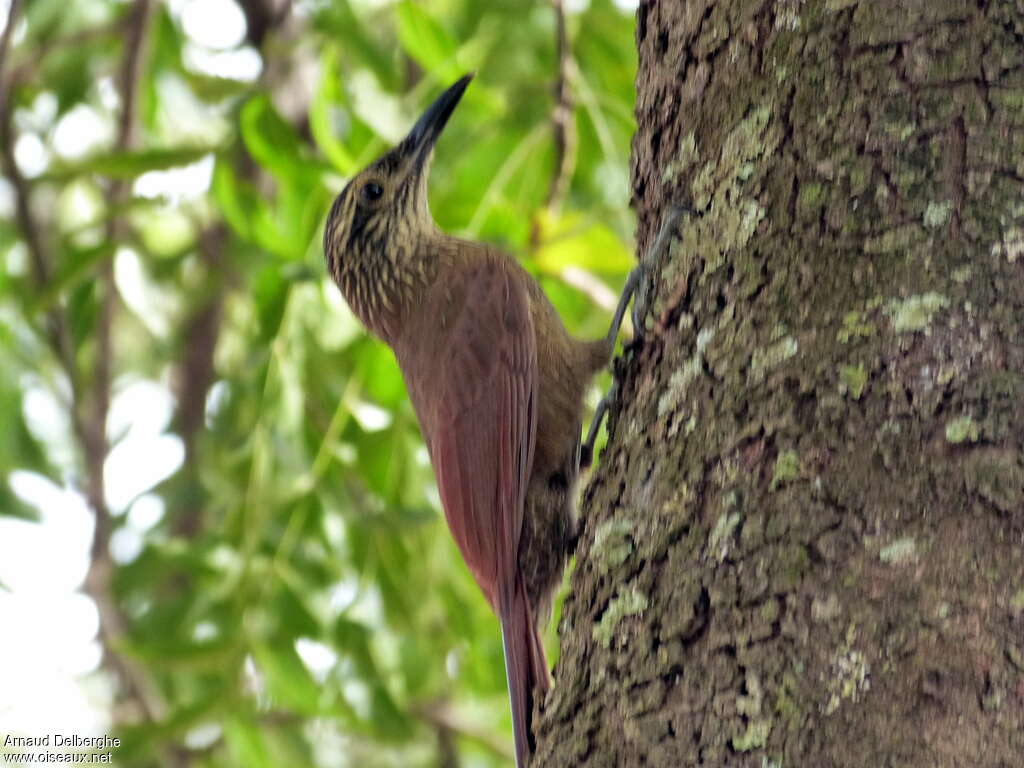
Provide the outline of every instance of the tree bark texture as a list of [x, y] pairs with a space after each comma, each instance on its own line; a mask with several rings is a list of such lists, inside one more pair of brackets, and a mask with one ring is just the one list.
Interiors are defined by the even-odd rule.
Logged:
[[642, 3], [638, 13], [639, 74], [632, 182], [643, 250], [673, 201], [693, 205], [656, 269], [647, 336], [618, 363], [622, 392], [617, 418], [582, 504], [584, 528], [561, 625], [562, 656], [537, 726], [537, 766], [1024, 766], [1024, 1], [944, 0], [667, 1]]

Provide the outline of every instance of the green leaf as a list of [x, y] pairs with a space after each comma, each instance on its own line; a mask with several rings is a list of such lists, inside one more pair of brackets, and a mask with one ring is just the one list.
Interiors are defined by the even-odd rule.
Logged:
[[372, 688], [371, 699], [371, 715], [370, 720], [377, 732], [384, 738], [394, 740], [402, 740], [408, 738], [411, 732], [409, 720], [398, 708], [388, 689], [382, 685], [378, 685]]
[[266, 343], [276, 336], [282, 319], [288, 296], [289, 284], [282, 276], [278, 266], [272, 265], [263, 268], [257, 273], [253, 287], [259, 321], [259, 341]]
[[441, 83], [453, 81], [462, 75], [463, 71], [457, 60], [457, 47], [455, 41], [440, 24], [428, 15], [422, 6], [409, 0], [403, 0], [398, 7], [398, 36], [404, 50]]
[[[388, 90], [397, 90], [401, 87], [399, 69], [396, 65], [396, 59], [386, 47], [370, 37], [363, 22], [356, 16], [348, 0], [334, 0], [322, 13], [320, 20], [331, 32], [334, 39], [343, 40], [345, 49], [349, 58], [371, 69], [381, 84]], [[330, 70], [332, 76], [336, 76], [341, 70]]]
[[273, 768], [261, 733], [252, 720], [239, 715], [232, 715], [226, 719], [223, 725], [225, 742], [238, 765], [248, 768]]
[[396, 486], [397, 475], [396, 468], [401, 459], [394, 451], [394, 435], [392, 429], [369, 433], [363, 433], [354, 423], [351, 429], [359, 432], [358, 441], [359, 445], [357, 465], [361, 479], [368, 488], [383, 498]]
[[[332, 117], [335, 111], [342, 108], [343, 92], [338, 76], [340, 65], [338, 52], [333, 46], [326, 46], [321, 59], [321, 69], [322, 73], [317, 91], [310, 106], [310, 129], [317, 144], [332, 163], [346, 176], [351, 176], [360, 170], [356, 160], [336, 134], [338, 130]], [[347, 113], [350, 120], [356, 119], [349, 109]]]
[[314, 766], [318, 764], [306, 734], [305, 724], [301, 722], [295, 723], [265, 731], [264, 735], [274, 766]]
[[161, 113], [163, 105], [161, 101], [163, 94], [160, 87], [160, 80], [170, 72], [177, 74], [183, 71], [182, 60], [183, 34], [174, 20], [166, 4], [160, 3], [154, 8], [148, 43], [149, 47], [148, 61], [139, 84], [139, 111], [144, 126], [155, 132], [160, 129], [162, 117]]
[[318, 638], [321, 633], [320, 623], [310, 610], [298, 592], [294, 591], [283, 582], [277, 582], [278, 588], [273, 600], [273, 612], [277, 619], [281, 628], [293, 636], [303, 636], [311, 638]]
[[68, 322], [75, 347], [79, 348], [91, 337], [95, 328], [98, 308], [97, 295], [97, 287], [95, 281], [83, 281], [77, 285], [71, 293], [68, 304]]
[[279, 177], [290, 178], [302, 170], [301, 142], [293, 127], [280, 116], [267, 95], [259, 94], [250, 99], [242, 109], [240, 116], [240, 128], [242, 137], [249, 152], [258, 163]]
[[263, 203], [252, 185], [238, 177], [228, 157], [222, 154], [218, 157], [215, 165], [211, 187], [213, 196], [226, 220], [241, 238], [252, 241], [253, 237], [253, 224]]
[[89, 173], [95, 173], [116, 178], [134, 178], [148, 171], [161, 170], [191, 164], [216, 151], [217, 147], [205, 146], [190, 147], [158, 148], [133, 151], [115, 151], [93, 155], [75, 163], [59, 165], [46, 175], [48, 180], [59, 180]]
[[364, 338], [363, 343], [359, 344], [356, 351], [357, 359], [356, 374], [365, 384], [367, 394], [375, 403], [387, 408], [393, 408], [407, 399], [404, 383], [393, 353], [383, 344], [374, 339]]
[[187, 70], [182, 73], [193, 93], [201, 100], [213, 103], [219, 103], [229, 98], [239, 96], [251, 91], [253, 87], [250, 83], [229, 78], [195, 72]]
[[254, 649], [254, 655], [258, 665], [266, 677], [268, 691], [272, 698], [284, 706], [298, 712], [313, 715], [319, 710], [320, 689], [297, 653], [292, 642], [286, 639], [269, 644], [259, 644]]
[[115, 243], [105, 241], [88, 248], [76, 248], [72, 246], [65, 248], [57, 265], [56, 273], [35, 298], [33, 304], [35, 311], [40, 312], [50, 308], [66, 290], [78, 286], [81, 279], [97, 265], [112, 257]]
[[89, 88], [95, 83], [89, 72], [95, 59], [86, 48], [65, 49], [55, 56], [43, 60], [40, 74], [44, 82], [57, 84], [56, 94], [58, 105], [57, 115], [64, 114], [86, 99]]
[[555, 220], [545, 209], [537, 215], [540, 245], [533, 258], [541, 269], [556, 273], [571, 266], [607, 274], [627, 272], [633, 264], [633, 257], [621, 239], [605, 224], [587, 221], [582, 214], [566, 214]]
[[33, 471], [59, 484], [44, 448], [30, 430], [24, 416], [22, 386], [5, 371], [0, 377], [0, 468], [0, 515], [7, 514], [30, 520], [38, 519], [37, 509], [22, 502], [9, 488], [8, 473], [15, 468]]
[[0, 518], [11, 517], [31, 522], [39, 522], [41, 518], [38, 510], [34, 507], [25, 503], [10, 490], [5, 480], [0, 480]]
[[375, 662], [370, 649], [370, 629], [363, 624], [342, 616], [337, 619], [334, 627], [333, 634], [335, 644], [352, 663], [360, 676], [365, 679], [376, 679], [378, 675]]
[[37, 40], [44, 41], [60, 33], [61, 27], [66, 18], [68, 7], [58, 0], [37, 0], [37, 2], [27, 3], [25, 9], [25, 15], [28, 22], [28, 28]]

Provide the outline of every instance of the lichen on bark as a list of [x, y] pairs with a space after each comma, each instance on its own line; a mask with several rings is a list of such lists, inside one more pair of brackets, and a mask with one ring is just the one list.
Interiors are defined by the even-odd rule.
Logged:
[[1024, 749], [1024, 352], [1024, 8], [1018, 3], [812, 1], [771, 3], [643, 2], [638, 12], [639, 71], [633, 181], [642, 253], [672, 202], [692, 205], [656, 273], [647, 335], [616, 364], [622, 391], [606, 449], [585, 493], [580, 545], [560, 628], [562, 648], [553, 695], [538, 709], [536, 766], [1017, 765]]

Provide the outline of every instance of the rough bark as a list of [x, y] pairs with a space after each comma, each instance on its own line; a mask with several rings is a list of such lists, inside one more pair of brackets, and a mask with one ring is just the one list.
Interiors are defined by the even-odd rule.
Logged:
[[561, 626], [562, 655], [537, 730], [537, 766], [1018, 766], [1024, 748], [1024, 3], [942, 0], [871, 2], [851, 0], [676, 2], [644, 2], [638, 12], [639, 73], [633, 179], [641, 248], [652, 239], [668, 203], [685, 200], [695, 208], [657, 268], [647, 338], [621, 361], [622, 403], [582, 506], [585, 526]]

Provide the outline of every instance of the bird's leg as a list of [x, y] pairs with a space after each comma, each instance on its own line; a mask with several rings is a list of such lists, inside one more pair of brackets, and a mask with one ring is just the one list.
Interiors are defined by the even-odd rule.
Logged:
[[[645, 331], [644, 321], [649, 310], [650, 298], [650, 275], [653, 265], [660, 260], [671, 241], [671, 237], [682, 214], [694, 212], [689, 206], [675, 204], [669, 207], [663, 218], [654, 242], [642, 256], [637, 266], [629, 273], [617, 306], [605, 341], [609, 350], [613, 350], [628, 304], [633, 300], [631, 318], [633, 327], [634, 339], [642, 339]], [[611, 404], [618, 398], [619, 382], [617, 378], [598, 404], [587, 436], [580, 450], [580, 468], [588, 468], [593, 460], [593, 451], [598, 432]]]

